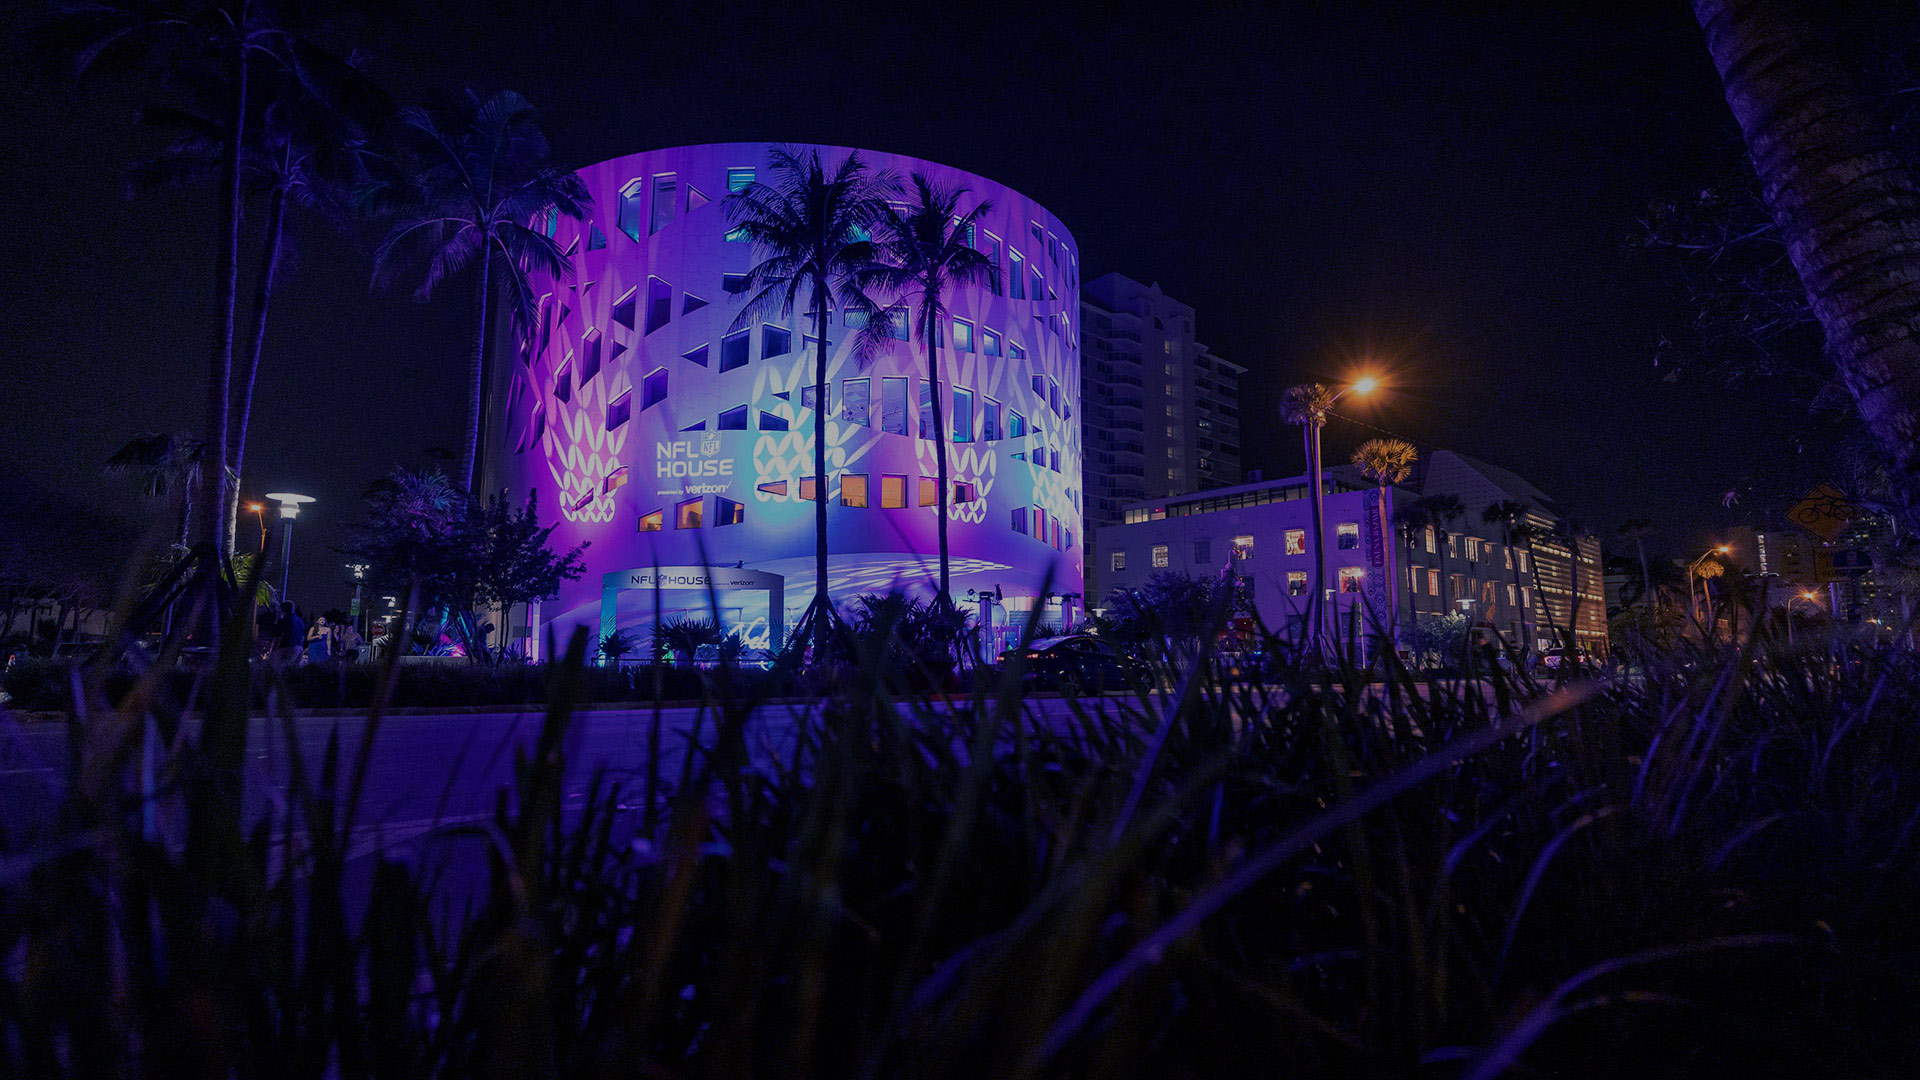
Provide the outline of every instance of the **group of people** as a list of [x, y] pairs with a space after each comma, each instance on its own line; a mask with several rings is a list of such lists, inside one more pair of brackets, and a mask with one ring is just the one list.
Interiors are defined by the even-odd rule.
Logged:
[[277, 608], [269, 606], [261, 612], [258, 638], [272, 657], [283, 664], [322, 663], [332, 660], [359, 661], [365, 648], [365, 641], [350, 620], [331, 621], [323, 614], [310, 623], [300, 614], [292, 601], [281, 601]]

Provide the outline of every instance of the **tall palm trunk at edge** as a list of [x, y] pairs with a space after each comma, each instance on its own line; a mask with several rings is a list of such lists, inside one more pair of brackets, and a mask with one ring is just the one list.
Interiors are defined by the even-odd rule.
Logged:
[[1866, 424], [1890, 462], [1894, 499], [1909, 522], [1920, 510], [1915, 491], [1920, 464], [1920, 191], [1857, 77], [1832, 25], [1840, 20], [1831, 5], [1795, 0], [1694, 0], [1693, 7], [1759, 178], [1762, 193], [1825, 337], [1825, 347]]
[[480, 430], [486, 359], [492, 349], [493, 327], [491, 301], [493, 252], [491, 240], [485, 240], [479, 270], [479, 279], [476, 292], [476, 325], [474, 346], [469, 365], [467, 413], [464, 431], [462, 465], [462, 489], [470, 495], [474, 493], [479, 463]]
[[204, 520], [199, 530], [212, 547], [217, 562], [223, 562], [228, 550], [224, 521], [230, 479], [228, 454], [239, 252], [243, 220], [243, 172], [241, 167], [248, 101], [248, 64], [244, 37], [233, 46], [235, 71], [232, 130], [222, 151], [220, 201], [223, 233], [216, 252], [215, 338], [211, 346], [208, 383], [206, 452], [212, 456], [204, 465], [200, 511]]
[[942, 406], [942, 389], [938, 356], [938, 307], [928, 303], [924, 317], [923, 337], [927, 350], [931, 406], [937, 461], [937, 545], [939, 568], [939, 588], [935, 603], [941, 611], [951, 607], [949, 576], [948, 505], [950, 494], [946, 428]]
[[1325, 613], [1324, 609], [1325, 585], [1324, 485], [1321, 447], [1316, 424], [1310, 423], [1302, 426], [1305, 434], [1311, 516], [1312, 521], [1314, 565], [1313, 590], [1308, 607], [1310, 630], [1310, 640], [1315, 656], [1323, 653]]
[[813, 314], [815, 338], [813, 437], [814, 441], [816, 561], [816, 593], [812, 624], [815, 657], [826, 657], [833, 610], [829, 590], [827, 496], [826, 413], [829, 403], [826, 395], [827, 345], [826, 311], [827, 305], [824, 289], [817, 282], [813, 293]]

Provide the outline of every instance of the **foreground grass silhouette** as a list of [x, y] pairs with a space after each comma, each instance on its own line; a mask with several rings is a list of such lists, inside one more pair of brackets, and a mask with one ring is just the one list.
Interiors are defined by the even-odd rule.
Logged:
[[1400, 667], [1314, 660], [1275, 639], [1277, 681], [1231, 677], [1202, 650], [1163, 650], [1163, 693], [1084, 699], [1063, 724], [1023, 710], [1016, 672], [984, 676], [966, 697], [903, 689], [937, 682], [903, 669], [896, 628], [880, 624], [854, 638], [789, 753], [772, 759], [743, 734], [769, 683], [721, 667], [701, 681], [704, 708], [681, 772], [561, 806], [570, 710], [588, 673], [579, 637], [546, 675], [550, 705], [491, 821], [450, 826], [370, 856], [347, 858], [368, 735], [309, 762], [285, 739], [291, 799], [255, 821], [237, 812], [234, 730], [244, 743], [246, 680], [218, 663], [196, 687], [205, 721], [178, 727], [151, 707], [163, 662], [106, 701], [106, 669], [79, 669], [68, 793], [55, 818], [10, 824], [0, 857], [0, 1073], [11, 1076], [507, 1077], [1490, 1076], [1910, 1076], [1916, 1064], [1920, 667], [1908, 653], [1824, 643], [1645, 656], [1631, 678], [1424, 680]]

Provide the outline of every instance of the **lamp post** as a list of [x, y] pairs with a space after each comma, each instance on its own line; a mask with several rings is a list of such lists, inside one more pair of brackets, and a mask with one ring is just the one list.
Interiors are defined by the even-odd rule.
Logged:
[[[1716, 555], [1724, 556], [1730, 553], [1731, 549], [1730, 545], [1722, 544], [1710, 548], [1688, 566], [1688, 575], [1690, 604], [1697, 624], [1701, 622], [1700, 604], [1695, 592], [1694, 581], [1698, 568], [1709, 559]], [[1703, 638], [1707, 634], [1703, 628]]]
[[267, 541], [267, 528], [264, 523], [264, 504], [257, 501], [246, 503], [246, 510], [255, 513], [261, 536], [259, 551], [263, 556], [265, 552]]
[[1304, 430], [1309, 481], [1308, 490], [1314, 533], [1315, 574], [1309, 608], [1310, 635], [1316, 655], [1322, 651], [1324, 632], [1325, 577], [1324, 484], [1321, 433], [1331, 408], [1349, 393], [1365, 397], [1380, 385], [1376, 376], [1364, 375], [1336, 391], [1318, 383], [1296, 385], [1288, 390], [1281, 404], [1281, 416], [1284, 421], [1301, 425]]
[[352, 575], [355, 590], [350, 613], [350, 621], [363, 636], [367, 629], [362, 623], [362, 594], [365, 572], [369, 568], [369, 564], [361, 563], [354, 563], [345, 565]]
[[301, 505], [316, 501], [315, 497], [299, 494], [283, 492], [281, 493], [267, 493], [266, 498], [279, 503], [279, 515], [283, 522], [282, 568], [283, 574], [281, 597], [282, 601], [287, 600], [288, 582], [293, 525], [293, 520], [298, 516]]

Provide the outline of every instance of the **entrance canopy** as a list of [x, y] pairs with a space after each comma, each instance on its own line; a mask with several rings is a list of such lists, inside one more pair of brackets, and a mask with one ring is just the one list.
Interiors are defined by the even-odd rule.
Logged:
[[743, 590], [768, 592], [770, 648], [779, 649], [784, 633], [784, 578], [778, 573], [740, 568], [693, 566], [661, 566], [630, 569], [604, 574], [600, 616], [601, 638], [611, 636], [617, 629], [616, 606], [619, 594], [628, 591], [677, 590], [719, 593]]

